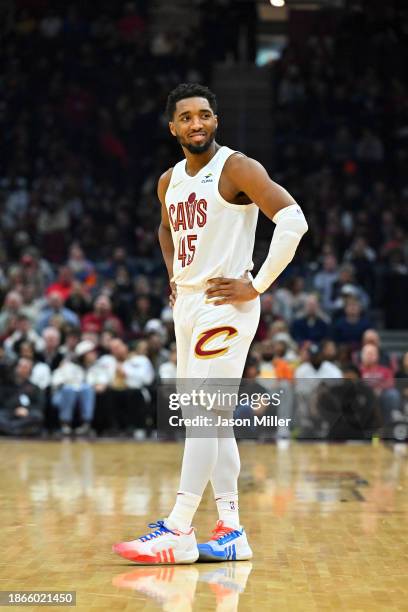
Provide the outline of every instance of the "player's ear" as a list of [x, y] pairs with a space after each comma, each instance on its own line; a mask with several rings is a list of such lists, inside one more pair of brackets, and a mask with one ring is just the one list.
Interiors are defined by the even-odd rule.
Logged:
[[170, 121], [169, 124], [169, 129], [172, 135], [174, 136], [178, 135], [176, 133], [176, 131], [175, 127], [174, 122]]

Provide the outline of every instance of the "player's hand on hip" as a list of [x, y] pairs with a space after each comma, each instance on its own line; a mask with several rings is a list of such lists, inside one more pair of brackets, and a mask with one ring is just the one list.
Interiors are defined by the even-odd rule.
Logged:
[[244, 302], [252, 300], [259, 296], [259, 294], [254, 288], [250, 279], [248, 278], [233, 279], [220, 277], [218, 278], [213, 278], [208, 280], [209, 287], [206, 291], [206, 299], [211, 300], [214, 305], [231, 304]]

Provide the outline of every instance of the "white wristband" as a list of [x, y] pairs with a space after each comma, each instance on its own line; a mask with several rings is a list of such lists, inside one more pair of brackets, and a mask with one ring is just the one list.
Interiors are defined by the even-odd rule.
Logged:
[[293, 259], [298, 245], [302, 237], [308, 229], [307, 223], [303, 213], [299, 205], [293, 204], [282, 209], [273, 217], [273, 221], [276, 225], [273, 235], [268, 255], [266, 259], [252, 283], [253, 287], [260, 293], [266, 291], [275, 280]]

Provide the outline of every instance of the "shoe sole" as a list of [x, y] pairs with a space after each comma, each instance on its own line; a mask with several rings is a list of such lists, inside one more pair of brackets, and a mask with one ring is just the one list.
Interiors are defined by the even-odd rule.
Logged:
[[222, 551], [214, 551], [210, 549], [210, 546], [206, 545], [198, 545], [199, 551], [199, 562], [214, 562], [237, 561], [246, 561], [252, 559], [253, 555], [252, 550], [248, 549], [238, 555], [228, 554], [226, 550]]
[[199, 557], [198, 551], [194, 557], [188, 556], [185, 557], [178, 555], [177, 559], [173, 556], [171, 560], [170, 555], [159, 552], [155, 555], [142, 555], [134, 551], [129, 550], [121, 552], [115, 549], [115, 544], [111, 550], [128, 561], [130, 561], [137, 565], [168, 565], [191, 564], [195, 563]]

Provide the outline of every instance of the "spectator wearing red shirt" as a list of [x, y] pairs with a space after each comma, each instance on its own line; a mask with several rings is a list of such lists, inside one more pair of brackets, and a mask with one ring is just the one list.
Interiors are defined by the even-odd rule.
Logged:
[[84, 125], [89, 119], [93, 110], [94, 102], [92, 95], [86, 90], [81, 88], [76, 82], [70, 84], [68, 92], [64, 101], [63, 112], [64, 117], [72, 128], [78, 128]]
[[145, 23], [141, 16], [136, 12], [135, 5], [130, 2], [125, 5], [124, 10], [124, 14], [117, 23], [117, 27], [120, 34], [126, 41], [130, 41], [134, 40], [135, 36], [144, 32], [145, 28]]
[[278, 314], [278, 308], [275, 302], [273, 294], [269, 293], [264, 293], [261, 298], [261, 309], [260, 320], [258, 328], [256, 335], [256, 340], [262, 340], [266, 339], [268, 332], [268, 327], [274, 322], [280, 318]]
[[46, 294], [47, 296], [51, 294], [59, 293], [64, 302], [67, 300], [71, 293], [72, 289], [73, 278], [73, 274], [70, 268], [66, 266], [62, 266], [59, 270], [58, 276], [56, 281], [47, 287]]
[[81, 327], [83, 332], [89, 332], [100, 333], [108, 329], [112, 330], [118, 335], [122, 336], [124, 331], [122, 323], [118, 317], [112, 313], [112, 304], [110, 298], [105, 295], [100, 295], [95, 299], [93, 312], [84, 315], [81, 320]]
[[388, 389], [394, 386], [394, 376], [390, 367], [380, 364], [379, 359], [379, 351], [377, 346], [373, 344], [365, 344], [361, 352], [361, 364], [360, 369], [362, 377], [377, 393], [381, 393], [383, 390]]
[[116, 133], [111, 114], [106, 109], [100, 110], [100, 121], [99, 140], [101, 151], [107, 160], [115, 160], [122, 168], [126, 168], [129, 163], [128, 151], [124, 143]]
[[378, 347], [373, 344], [367, 344], [363, 346], [361, 353], [361, 361], [360, 370], [362, 378], [374, 391], [380, 400], [380, 406], [385, 423], [390, 423], [393, 411], [399, 411], [401, 402], [401, 398], [399, 392], [395, 387], [394, 374], [390, 367], [386, 366], [380, 364], [380, 357]]
[[[379, 354], [379, 364], [391, 368], [394, 372], [393, 362], [390, 356], [381, 346], [381, 340], [379, 335], [377, 331], [370, 328], [365, 331], [362, 338], [362, 347], [368, 344], [376, 346], [378, 350]], [[354, 355], [354, 360], [357, 364], [361, 359], [361, 351], [359, 351], [355, 357]]]

